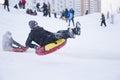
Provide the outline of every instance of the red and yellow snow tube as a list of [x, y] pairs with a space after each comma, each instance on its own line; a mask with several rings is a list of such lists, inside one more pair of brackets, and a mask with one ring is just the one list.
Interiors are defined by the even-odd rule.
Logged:
[[46, 46], [40, 47], [37, 51], [36, 49], [36, 54], [41, 55], [45, 55], [53, 52], [59, 49], [65, 45], [66, 44], [66, 40], [64, 39], [60, 39], [55, 42], [57, 43], [53, 43], [47, 44]]

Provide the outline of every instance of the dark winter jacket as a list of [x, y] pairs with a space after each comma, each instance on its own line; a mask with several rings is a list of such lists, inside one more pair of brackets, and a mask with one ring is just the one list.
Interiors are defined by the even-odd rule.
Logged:
[[65, 9], [65, 18], [66, 18], [70, 17], [68, 15], [68, 9]]
[[37, 3], [36, 6], [36, 8], [39, 8], [40, 7], [40, 3]]
[[21, 4], [22, 3], [24, 6], [26, 4], [26, 0], [22, 0]]
[[101, 19], [103, 21], [105, 21], [105, 17], [104, 14], [102, 14]]
[[9, 6], [9, 2], [10, 1], [6, 0], [4, 1], [4, 5], [5, 5]]
[[55, 40], [52, 40], [55, 38], [52, 38], [53, 34], [53, 33], [50, 32], [45, 30], [41, 27], [38, 26], [38, 27], [32, 30], [31, 31], [29, 34], [29, 35], [26, 42], [26, 46], [32, 48], [34, 48], [38, 46], [34, 44], [32, 44], [32, 40], [33, 41], [39, 45], [39, 46], [43, 46]]
[[47, 4], [43, 3], [43, 7], [42, 5], [43, 11], [47, 10], [47, 6], [48, 8]]

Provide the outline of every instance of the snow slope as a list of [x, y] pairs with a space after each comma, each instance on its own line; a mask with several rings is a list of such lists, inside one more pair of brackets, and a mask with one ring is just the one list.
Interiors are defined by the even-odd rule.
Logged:
[[[120, 15], [115, 15], [115, 24], [110, 24], [108, 19], [107, 22], [107, 27], [101, 27], [100, 24], [100, 19], [101, 15], [98, 13], [97, 13], [89, 15], [75, 18], [75, 21], [79, 21], [81, 24], [81, 31], [82, 31], [80, 36], [76, 36], [76, 39], [68, 39], [68, 41], [66, 45], [61, 49], [49, 55], [44, 56], [40, 56], [36, 55], [33, 49], [28, 49], [28, 51], [23, 53], [7, 52], [3, 51], [1, 46], [0, 49], [0, 80], [120, 80], [120, 36], [119, 38], [120, 30], [120, 25], [119, 21], [120, 19]], [[28, 24], [29, 20], [37, 20], [40, 26], [44, 27], [45, 29], [50, 31], [55, 32], [58, 30], [67, 29], [67, 26], [69, 24], [62, 20], [56, 19], [52, 16], [51, 18], [42, 16], [42, 13], [39, 13], [38, 16], [32, 16], [25, 14], [25, 10], [16, 10], [11, 8], [11, 9], [10, 13], [5, 10], [3, 10], [3, 6], [0, 5], [0, 44], [2, 44], [2, 35], [7, 31], [11, 31], [15, 40], [24, 45], [27, 37], [30, 30]]]

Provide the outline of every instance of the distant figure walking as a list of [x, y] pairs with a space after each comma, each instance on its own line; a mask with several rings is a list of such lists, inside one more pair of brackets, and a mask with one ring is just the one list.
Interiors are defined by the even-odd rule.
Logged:
[[8, 13], [10, 11], [9, 6], [9, 0], [4, 0], [4, 8], [5, 10], [7, 6]]
[[106, 23], [104, 14], [102, 12], [101, 19], [101, 25], [102, 27], [103, 23], [106, 28]]

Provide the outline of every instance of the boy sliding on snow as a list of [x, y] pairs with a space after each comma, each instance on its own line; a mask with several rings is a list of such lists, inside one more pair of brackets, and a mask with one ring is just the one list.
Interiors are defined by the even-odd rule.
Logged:
[[[26, 41], [26, 46], [32, 48], [37, 49], [41, 46], [44, 46], [48, 44], [53, 42], [57, 44], [56, 41], [56, 40], [61, 39], [75, 38], [75, 35], [80, 35], [80, 27], [76, 26], [76, 27], [72, 29], [70, 28], [67, 29], [69, 30], [61, 30], [56, 33], [53, 33], [48, 31], [44, 29], [43, 28], [43, 27], [38, 26], [38, 23], [36, 21], [32, 20], [30, 22], [29, 20], [29, 25], [31, 29], [31, 32], [30, 32], [28, 37]], [[32, 43], [33, 40], [36, 44], [37, 42], [37, 45]]]
[[7, 32], [3, 35], [2, 46], [4, 51], [13, 51], [18, 48], [20, 49], [21, 48], [25, 46], [23, 46], [15, 41], [16, 40], [13, 40], [11, 32], [7, 31], [9, 32]]

